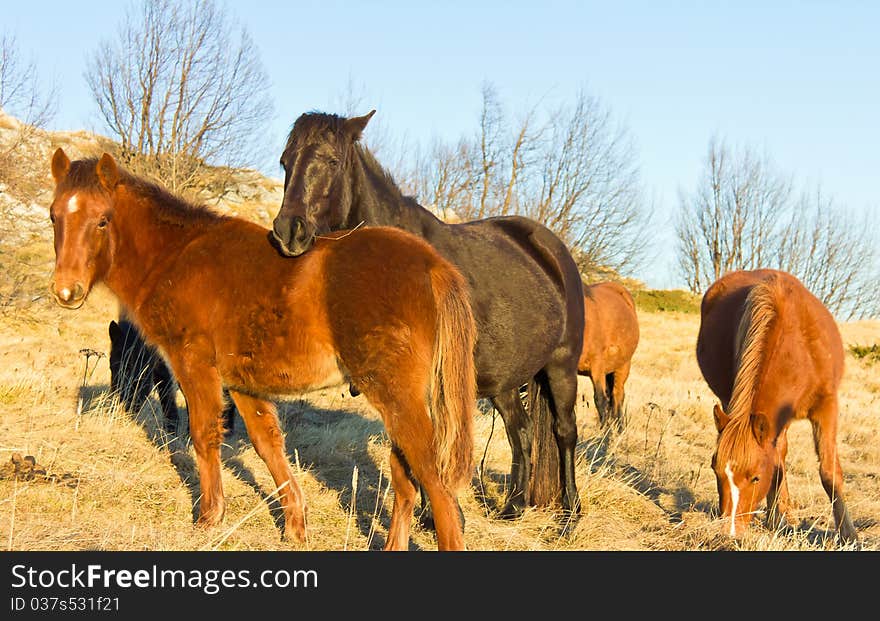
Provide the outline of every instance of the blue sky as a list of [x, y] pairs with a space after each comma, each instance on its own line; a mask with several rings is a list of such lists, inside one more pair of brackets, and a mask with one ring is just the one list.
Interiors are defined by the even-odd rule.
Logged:
[[[746, 145], [767, 153], [778, 167], [808, 187], [818, 183], [841, 204], [863, 211], [880, 209], [877, 182], [880, 170], [880, 2], [580, 2], [544, 1], [348, 2], [268, 2], [227, 2], [227, 7], [253, 34], [272, 85], [275, 108], [263, 170], [277, 176], [277, 157], [290, 126], [300, 113], [316, 109], [333, 112], [350, 82], [364, 100], [364, 112], [377, 107], [385, 131], [413, 142], [455, 138], [477, 129], [481, 83], [492, 81], [506, 110], [514, 116], [541, 100], [549, 105], [570, 102], [581, 89], [597, 96], [634, 138], [646, 193], [655, 199], [659, 215], [654, 259], [637, 275], [653, 287], [677, 287], [670, 222], [677, 205], [678, 189], [694, 187], [711, 136], [722, 136], [732, 145]], [[61, 98], [52, 128], [101, 130], [83, 72], [100, 39], [111, 36], [125, 12], [125, 2], [5, 2], [0, 30], [15, 33], [21, 53], [35, 61], [41, 76], [57, 80]]]

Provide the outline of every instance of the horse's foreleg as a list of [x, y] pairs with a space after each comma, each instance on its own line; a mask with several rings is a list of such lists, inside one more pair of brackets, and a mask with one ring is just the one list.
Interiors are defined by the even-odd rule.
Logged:
[[788, 446], [787, 439], [787, 432], [783, 431], [778, 437], [776, 443], [778, 460], [769, 491], [767, 497], [767, 525], [775, 530], [786, 524], [786, 515], [789, 505], [789, 498], [785, 464]]
[[177, 373], [178, 380], [185, 397], [189, 415], [190, 435], [195, 449], [201, 495], [199, 505], [198, 525], [213, 526], [221, 521], [225, 512], [225, 504], [221, 475], [220, 446], [222, 438], [222, 431], [219, 423], [223, 404], [221, 381], [216, 369], [209, 367], [194, 368], [177, 365], [177, 369], [185, 368], [184, 372]]
[[530, 502], [529, 485], [531, 474], [531, 459], [532, 443], [530, 422], [518, 390], [492, 397], [492, 403], [501, 415], [504, 422], [511, 451], [511, 462], [510, 487], [505, 505], [499, 513], [499, 517], [508, 518], [519, 517]]
[[416, 483], [413, 479], [409, 466], [400, 448], [393, 444], [390, 457], [391, 482], [394, 493], [392, 513], [388, 535], [384, 549], [392, 551], [404, 551], [408, 549], [410, 534], [410, 524], [412, 519], [416, 493]]
[[304, 543], [306, 534], [305, 505], [303, 494], [293, 475], [285, 453], [283, 433], [279, 424], [276, 408], [273, 403], [234, 391], [229, 392], [244, 421], [248, 434], [257, 453], [266, 464], [272, 476], [281, 498], [281, 504], [285, 517], [285, 526], [283, 536], [298, 543]]
[[554, 420], [554, 427], [560, 458], [561, 478], [563, 485], [562, 505], [565, 510], [579, 514], [580, 505], [575, 476], [575, 449], [577, 441], [577, 431], [575, 409], [577, 394], [577, 358], [574, 358], [574, 365], [555, 365], [545, 367], [550, 392], [552, 397], [551, 404]]
[[858, 542], [857, 534], [843, 496], [844, 488], [844, 482], [837, 449], [837, 433], [838, 405], [836, 399], [830, 399], [821, 407], [810, 413], [810, 420], [812, 424], [814, 443], [819, 460], [820, 478], [823, 486], [832, 504], [833, 515], [841, 540], [846, 543]]

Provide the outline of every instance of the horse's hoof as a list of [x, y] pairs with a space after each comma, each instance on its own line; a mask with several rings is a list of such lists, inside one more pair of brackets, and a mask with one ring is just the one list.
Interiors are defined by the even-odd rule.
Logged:
[[500, 519], [510, 520], [517, 519], [522, 516], [525, 510], [524, 504], [520, 501], [511, 501], [509, 500], [501, 510], [495, 515]]
[[562, 507], [564, 513], [568, 516], [575, 517], [580, 515], [582, 510], [581, 504], [579, 499], [576, 499], [573, 504], [569, 499], [567, 495], [563, 500]]
[[220, 506], [222, 507], [206, 511], [200, 514], [196, 522], [196, 526], [203, 528], [211, 528], [220, 524], [223, 519], [225, 511], [225, 506]]
[[418, 521], [421, 527], [426, 530], [435, 531], [435, 525], [432, 513], [429, 511], [423, 511], [418, 516]]
[[286, 524], [280, 540], [286, 542], [301, 545], [306, 542], [306, 537], [305, 528], [301, 526], [293, 526]]
[[218, 518], [213, 516], [208, 517], [204, 516], [200, 516], [197, 520], [195, 524], [197, 528], [208, 530], [213, 528], [217, 526], [222, 522], [222, 518]]

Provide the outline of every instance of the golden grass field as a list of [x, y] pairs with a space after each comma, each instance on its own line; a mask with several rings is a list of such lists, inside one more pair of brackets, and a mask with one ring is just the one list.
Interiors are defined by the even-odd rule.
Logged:
[[[83, 308], [71, 312], [55, 306], [46, 288], [51, 274], [51, 245], [44, 238], [29, 249], [34, 300], [0, 310], [0, 465], [17, 453], [32, 456], [51, 473], [71, 473], [80, 479], [78, 487], [0, 477], [0, 547], [9, 550], [279, 550], [304, 549], [280, 539], [277, 507], [266, 499], [274, 487], [266, 467], [253, 450], [239, 418], [233, 435], [223, 447], [223, 481], [229, 505], [223, 525], [207, 531], [193, 526], [198, 484], [182, 395], [178, 394], [183, 431], [171, 436], [162, 431], [155, 394], [140, 412], [126, 412], [109, 393], [108, 358], [92, 356], [89, 370], [82, 349], [109, 352], [108, 322], [116, 317], [116, 303], [104, 288], [96, 288]], [[531, 509], [515, 521], [494, 520], [490, 512], [502, 499], [510, 456], [501, 418], [475, 408], [475, 460], [479, 467], [472, 486], [461, 498], [466, 520], [465, 537], [468, 550], [523, 550], [682, 551], [731, 549], [750, 550], [841, 550], [834, 539], [830, 504], [820, 484], [809, 424], [803, 421], [792, 424], [787, 466], [793, 507], [790, 518], [796, 529], [775, 534], [759, 525], [736, 544], [721, 536], [714, 476], [709, 465], [716, 436], [711, 411], [713, 399], [697, 368], [694, 351], [699, 315], [680, 312], [640, 312], [641, 336], [627, 390], [628, 428], [617, 437], [600, 435], [589, 381], [580, 377], [577, 479], [583, 511], [577, 522], [565, 524], [552, 509]], [[389, 523], [392, 496], [388, 476], [388, 442], [379, 418], [362, 397], [353, 398], [344, 387], [309, 394], [280, 407], [289, 456], [308, 502], [308, 550], [371, 550], [382, 548]], [[845, 494], [865, 551], [880, 548], [880, 363], [858, 360], [848, 352], [841, 396], [839, 450], [847, 486]], [[841, 324], [844, 344], [870, 345], [880, 340], [880, 320]], [[413, 524], [411, 550], [435, 550], [433, 533]]]
[[[108, 323], [117, 317], [117, 306], [108, 291], [98, 286], [81, 309], [72, 312], [56, 306], [49, 293], [54, 257], [46, 207], [52, 197], [47, 162], [58, 144], [74, 156], [100, 155], [103, 143], [84, 133], [41, 134], [33, 166], [46, 166], [46, 187], [30, 205], [10, 203], [0, 190], [0, 282], [0, 549], [15, 550], [286, 550], [298, 547], [280, 540], [278, 504], [266, 499], [275, 488], [265, 465], [255, 453], [240, 421], [222, 450], [224, 486], [228, 503], [224, 524], [209, 531], [194, 526], [199, 490], [193, 450], [186, 430], [185, 401], [178, 392], [182, 431], [172, 436], [163, 431], [155, 393], [140, 412], [127, 412], [109, 392]], [[737, 544], [720, 536], [715, 479], [710, 467], [716, 434], [712, 417], [713, 396], [699, 374], [694, 351], [700, 315], [679, 310], [686, 293], [641, 291], [641, 338], [627, 386], [628, 428], [620, 435], [605, 438], [599, 431], [589, 380], [579, 378], [577, 479], [583, 512], [578, 520], [568, 524], [552, 509], [531, 509], [514, 522], [494, 519], [491, 512], [503, 499], [511, 455], [501, 419], [475, 406], [475, 461], [478, 467], [472, 486], [462, 495], [467, 548], [474, 550], [690, 551], [695, 550], [836, 550], [830, 504], [820, 484], [809, 422], [794, 422], [789, 432], [788, 472], [794, 530], [777, 533], [757, 527]], [[346, 387], [301, 396], [280, 406], [288, 453], [308, 503], [308, 550], [371, 550], [383, 547], [391, 510], [388, 463], [389, 446], [381, 421], [363, 397], [350, 398]], [[847, 354], [842, 390], [838, 445], [846, 482], [846, 498], [865, 550], [880, 550], [880, 362]], [[254, 177], [249, 194], [263, 198], [218, 205], [220, 210], [267, 224], [276, 208], [281, 182]], [[51, 474], [69, 474], [80, 479], [76, 487], [10, 476], [11, 457], [15, 454], [30, 455]], [[880, 319], [840, 325], [845, 345], [873, 346], [880, 343]], [[433, 533], [413, 524], [411, 549], [436, 550]], [[87, 360], [81, 349], [101, 353]]]

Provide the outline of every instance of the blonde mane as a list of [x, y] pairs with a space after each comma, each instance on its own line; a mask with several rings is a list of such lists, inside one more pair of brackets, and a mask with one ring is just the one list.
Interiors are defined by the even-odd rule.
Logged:
[[730, 419], [719, 440], [718, 453], [720, 458], [744, 465], [750, 453], [749, 446], [754, 441], [751, 430], [751, 408], [755, 395], [757, 382], [766, 347], [767, 334], [772, 323], [778, 315], [778, 298], [776, 294], [776, 278], [772, 277], [755, 285], [747, 296], [737, 331], [735, 356], [737, 369], [731, 398], [727, 410]]

